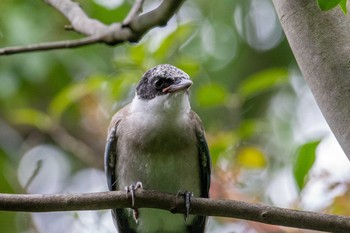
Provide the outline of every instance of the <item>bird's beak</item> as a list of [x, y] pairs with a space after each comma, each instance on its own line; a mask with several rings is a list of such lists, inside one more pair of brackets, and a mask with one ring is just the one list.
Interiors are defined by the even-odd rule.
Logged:
[[164, 93], [171, 93], [178, 92], [183, 90], [187, 90], [193, 83], [191, 80], [182, 78], [179, 83], [177, 83], [173, 84], [168, 87], [165, 88], [161, 91]]

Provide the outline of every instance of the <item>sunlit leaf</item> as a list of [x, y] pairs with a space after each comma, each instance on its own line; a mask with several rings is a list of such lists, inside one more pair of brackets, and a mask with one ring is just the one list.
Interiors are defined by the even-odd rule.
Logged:
[[[334, 214], [348, 216], [350, 215], [350, 193], [348, 192], [344, 192], [342, 195], [335, 197], [333, 201], [333, 205], [331, 206], [332, 212], [332, 214]], [[338, 188], [343, 185], [340, 181], [339, 183], [337, 183], [333, 184], [331, 188]], [[332, 191], [331, 189], [330, 191]]]
[[237, 142], [237, 138], [235, 134], [232, 132], [225, 132], [224, 131], [214, 134], [207, 134], [207, 138], [213, 164], [216, 164], [217, 159], [221, 156], [225, 156], [228, 152], [232, 150], [234, 146]]
[[196, 99], [198, 103], [201, 107], [212, 107], [219, 106], [225, 104], [226, 101], [228, 96], [228, 92], [225, 87], [222, 86], [218, 84], [207, 84], [209, 85], [205, 85], [201, 86], [197, 92]]
[[241, 83], [237, 90], [237, 91], [239, 95], [242, 99], [248, 99], [255, 96], [265, 92], [275, 87], [288, 82], [288, 70], [285, 68], [271, 68], [254, 74], [243, 81]]
[[[104, 23], [109, 24], [122, 21], [127, 14], [130, 9], [130, 4], [120, 4], [124, 2], [122, 1], [79, 1], [79, 3], [82, 7], [88, 14], [90, 17], [95, 18], [103, 22]], [[102, 4], [105, 3], [104, 5]]]
[[141, 76], [142, 75], [138, 72], [130, 72], [128, 73], [115, 76], [113, 79], [105, 83], [108, 85], [111, 92], [111, 96], [109, 96], [111, 99], [113, 105], [118, 108], [121, 107], [130, 102], [134, 95], [137, 82], [138, 82]]
[[28, 108], [25, 108], [21, 109], [17, 109], [10, 112], [9, 116], [9, 120], [14, 123], [17, 124], [23, 124], [32, 126], [37, 128], [43, 131], [47, 131], [53, 127], [53, 122], [51, 118], [46, 114], [37, 110]]
[[341, 0], [339, 4], [339, 5], [342, 10], [344, 14], [347, 14], [347, 0]]
[[18, 213], [15, 212], [3, 211], [1, 212], [0, 213], [0, 223], [2, 232], [11, 233], [18, 233]]
[[267, 162], [266, 161], [265, 155], [259, 148], [252, 146], [248, 146], [240, 148], [237, 154], [236, 160], [239, 166], [241, 166], [245, 168], [256, 169], [264, 168], [265, 167]]
[[177, 61], [175, 65], [177, 67], [178, 67], [186, 72], [191, 78], [192, 79], [198, 73], [200, 69], [200, 65], [198, 61], [193, 59], [189, 57], [183, 57]]
[[[14, 187], [16, 187], [17, 183], [13, 183], [14, 180], [16, 180], [16, 171], [15, 166], [10, 163], [8, 155], [6, 155], [1, 149], [0, 152], [0, 182], [1, 192], [4, 193], [15, 193]], [[1, 232], [11, 233], [15, 233], [18, 232], [18, 226], [15, 224], [18, 224], [18, 217], [15, 212], [1, 212], [0, 210], [0, 226]], [[9, 179], [9, 177], [13, 177], [15, 179]]]
[[245, 119], [240, 122], [237, 132], [241, 140], [245, 140], [250, 138], [250, 137], [254, 136], [254, 134], [260, 127], [261, 121], [260, 123], [259, 119]]
[[326, 11], [331, 9], [338, 5], [341, 1], [342, 0], [317, 0], [317, 2], [321, 10]]
[[104, 76], [96, 76], [94, 77], [83, 81], [66, 87], [59, 93], [54, 97], [49, 107], [49, 109], [50, 115], [56, 119], [60, 118], [63, 113], [69, 106], [77, 101], [84, 96], [93, 92], [97, 89], [101, 87], [102, 82], [106, 81]]
[[320, 142], [320, 140], [316, 140], [316, 141], [307, 142], [299, 147], [296, 154], [296, 160], [294, 166], [294, 178], [296, 182], [299, 189], [301, 190], [304, 188], [308, 174], [315, 161], [316, 155], [316, 149]]
[[[11, 180], [8, 179], [8, 176], [12, 177], [16, 177], [15, 166], [14, 164], [11, 164], [10, 160], [14, 158], [9, 159], [9, 155], [2, 151], [4, 150], [0, 150], [0, 172], [0, 182], [1, 192], [6, 193], [11, 193], [15, 192], [14, 188], [16, 187], [16, 184], [12, 183]], [[1, 220], [1, 216], [0, 218]]]
[[145, 59], [147, 59], [146, 54], [146, 49], [144, 44], [138, 44], [138, 45], [130, 47], [130, 57], [126, 58], [129, 60], [133, 61], [133, 63], [137, 65], [142, 67], [142, 65]]
[[180, 46], [184, 41], [188, 39], [190, 34], [193, 33], [193, 25], [191, 24], [185, 24], [178, 26], [178, 27], [175, 31], [171, 33], [164, 39], [163, 40], [160, 45], [157, 49], [154, 54], [154, 58], [158, 60], [163, 60], [167, 57], [173, 54]]

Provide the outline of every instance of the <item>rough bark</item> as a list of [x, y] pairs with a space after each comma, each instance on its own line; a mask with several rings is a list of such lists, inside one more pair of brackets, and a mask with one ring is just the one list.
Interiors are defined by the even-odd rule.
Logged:
[[330, 11], [322, 12], [317, 5], [315, 0], [273, 0], [274, 5], [287, 38], [301, 71], [309, 86], [325, 118], [339, 143], [350, 160], [350, 35], [349, 31], [350, 27], [350, 15], [344, 15], [338, 6]]
[[[192, 197], [191, 204], [190, 214], [210, 216], [215, 216], [236, 218], [254, 221], [269, 224], [331, 232], [350, 232], [350, 218], [342, 216], [287, 209], [257, 204], [254, 204], [231, 200], [217, 200], [205, 198], [200, 198]], [[124, 192], [120, 191], [111, 192], [72, 194], [0, 194], [0, 211], [46, 212], [57, 211], [92, 210], [131, 207], [131, 197]], [[185, 213], [185, 207], [184, 198], [177, 195], [149, 190], [136, 190], [135, 208], [155, 208], [167, 210], [173, 213]]]

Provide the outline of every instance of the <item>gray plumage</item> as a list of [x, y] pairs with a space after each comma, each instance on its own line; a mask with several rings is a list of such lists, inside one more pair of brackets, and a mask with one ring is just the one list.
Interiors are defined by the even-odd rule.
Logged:
[[[210, 182], [210, 161], [209, 152], [200, 119], [190, 108], [188, 90], [192, 83], [186, 73], [171, 65], [164, 64], [154, 67], [145, 73], [137, 86], [135, 97], [132, 102], [114, 115], [110, 124], [105, 153], [105, 166], [109, 190], [123, 190], [125, 187], [140, 181], [145, 189], [157, 190], [176, 194], [180, 190], [185, 190], [193, 192], [195, 196], [208, 197]], [[140, 209], [138, 223], [135, 222], [129, 209], [117, 209], [112, 211], [115, 223], [120, 233], [161, 233], [178, 233], [189, 232], [200, 233], [204, 232], [206, 218], [202, 216], [190, 216], [186, 222], [183, 216], [178, 214], [172, 214], [167, 211], [155, 209]]]

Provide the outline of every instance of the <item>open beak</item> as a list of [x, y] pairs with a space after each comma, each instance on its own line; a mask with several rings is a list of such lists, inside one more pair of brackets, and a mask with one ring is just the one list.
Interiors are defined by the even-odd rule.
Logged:
[[179, 83], [173, 84], [167, 87], [162, 90], [163, 93], [172, 93], [181, 91], [186, 90], [194, 83], [191, 80], [182, 78]]

